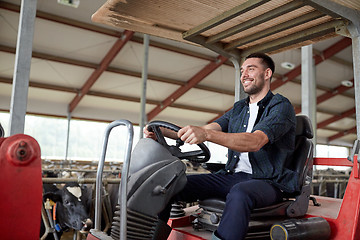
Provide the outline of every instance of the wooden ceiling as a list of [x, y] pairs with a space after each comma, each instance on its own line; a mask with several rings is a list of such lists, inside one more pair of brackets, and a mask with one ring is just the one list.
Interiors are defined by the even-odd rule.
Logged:
[[[136, 1], [108, 0], [92, 17], [93, 21], [148, 34], [179, 41], [187, 41], [199, 44], [226, 57], [242, 58], [252, 52], [265, 52], [272, 54], [289, 49], [311, 44], [318, 41], [336, 36], [336, 32], [347, 25], [347, 20], [330, 11], [322, 11], [323, 7], [312, 1], [286, 0], [218, 1], [194, 1], [190, 0], [180, 1], [150, 1], [144, 0]], [[360, 2], [348, 1], [349, 6], [359, 8]], [[342, 0], [342, 4], [347, 3]]]

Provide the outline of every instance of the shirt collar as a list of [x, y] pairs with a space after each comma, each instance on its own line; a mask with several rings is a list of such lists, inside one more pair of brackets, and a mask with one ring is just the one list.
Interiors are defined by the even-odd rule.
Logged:
[[[264, 98], [259, 101], [257, 105], [260, 106], [265, 106], [263, 107], [267, 106], [267, 105], [270, 101], [274, 95], [271, 91], [270, 89], [267, 94]], [[249, 105], [250, 99], [248, 96], [245, 101], [246, 104]]]

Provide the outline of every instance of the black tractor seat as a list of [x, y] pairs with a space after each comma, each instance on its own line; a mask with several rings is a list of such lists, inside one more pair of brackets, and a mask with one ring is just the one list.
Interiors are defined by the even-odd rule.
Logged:
[[[313, 144], [311, 140], [313, 136], [312, 126], [309, 118], [304, 115], [298, 115], [296, 118], [296, 132], [295, 149], [291, 157], [286, 162], [284, 167], [297, 172], [299, 177], [298, 182], [300, 191], [284, 195], [284, 198], [282, 202], [266, 207], [254, 209], [251, 214], [251, 219], [263, 219], [269, 217], [300, 217], [305, 215], [308, 209], [309, 201], [310, 197], [313, 167]], [[199, 206], [202, 210], [194, 222], [194, 228], [201, 229], [201, 228], [212, 231], [216, 229], [220, 221], [223, 210], [225, 206], [225, 199], [206, 199], [199, 202]], [[218, 163], [214, 165], [204, 166], [210, 171], [215, 171], [219, 168]]]

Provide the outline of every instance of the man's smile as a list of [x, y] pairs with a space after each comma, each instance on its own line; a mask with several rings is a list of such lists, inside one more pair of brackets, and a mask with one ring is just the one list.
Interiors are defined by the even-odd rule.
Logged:
[[251, 84], [253, 81], [253, 79], [244, 79], [243, 82], [244, 87]]

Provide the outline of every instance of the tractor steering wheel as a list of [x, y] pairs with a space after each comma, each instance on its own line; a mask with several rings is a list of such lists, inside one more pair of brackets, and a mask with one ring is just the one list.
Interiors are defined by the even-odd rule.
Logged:
[[180, 159], [186, 159], [192, 162], [201, 163], [207, 162], [210, 158], [210, 152], [207, 146], [203, 143], [197, 144], [201, 150], [182, 152], [180, 148], [184, 143], [179, 137], [176, 141], [176, 146], [171, 146], [167, 143], [161, 130], [160, 131], [160, 127], [163, 127], [171, 130], [177, 132], [181, 129], [180, 127], [171, 123], [163, 121], [153, 121], [148, 124], [148, 131], [151, 131], [155, 133], [158, 142], [171, 152], [172, 155], [177, 157]]

